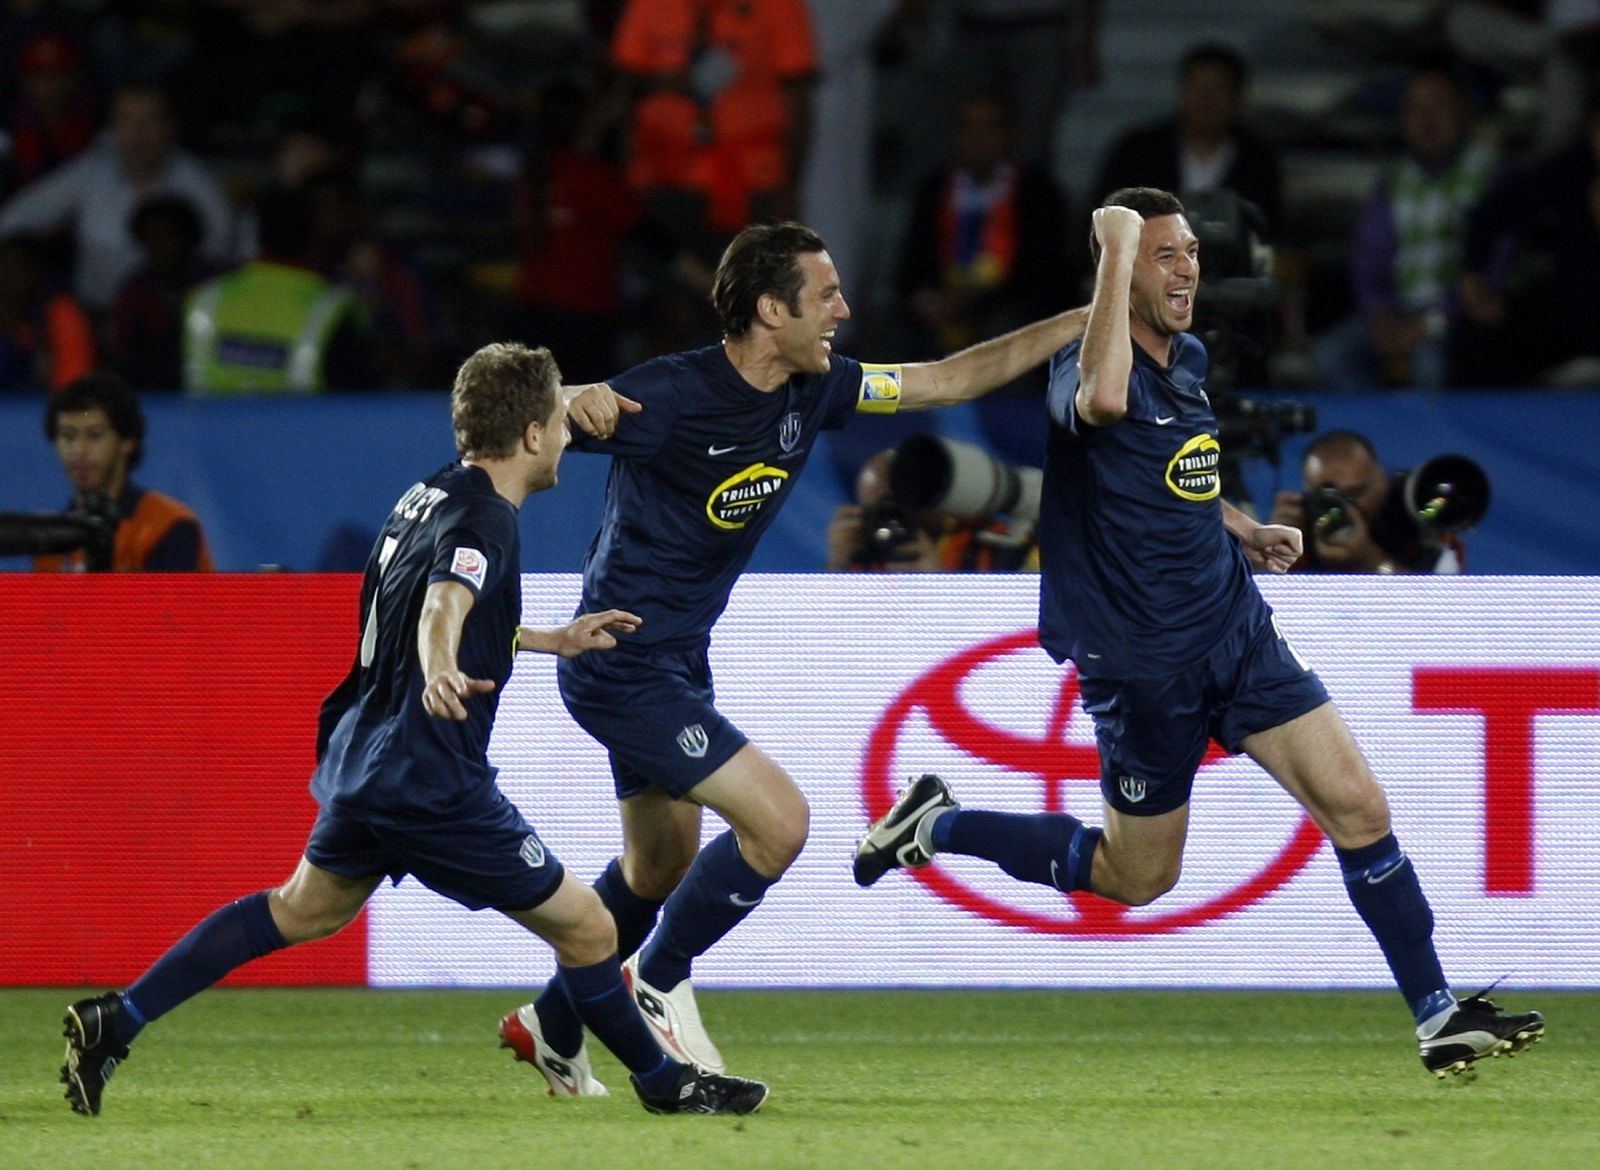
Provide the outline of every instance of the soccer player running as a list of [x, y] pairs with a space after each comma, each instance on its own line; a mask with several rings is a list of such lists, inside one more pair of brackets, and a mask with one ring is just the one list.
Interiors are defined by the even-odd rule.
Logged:
[[[639, 617], [617, 609], [588, 613], [553, 631], [521, 627], [518, 510], [527, 495], [553, 486], [568, 433], [557, 367], [547, 350], [498, 343], [479, 350], [459, 370], [450, 403], [460, 459], [408, 489], [389, 514], [365, 571], [360, 602], [360, 642], [350, 673], [322, 705], [313, 791], [321, 806], [301, 860], [285, 885], [231, 902], [198, 924], [127, 989], [76, 1002], [66, 1010], [66, 1096], [79, 1114], [99, 1114], [104, 1086], [142, 1028], [253, 958], [334, 933], [353, 920], [383, 878], [408, 874], [471, 910], [494, 908], [549, 942], [557, 952], [557, 978], [586, 1022], [624, 1064], [645, 1107], [654, 1112], [748, 1113], [760, 1108], [768, 1089], [758, 1082], [708, 1074], [664, 1055], [625, 993], [611, 917], [592, 890], [571, 876], [497, 787], [486, 753], [497, 706], [518, 649], [573, 657], [615, 646], [615, 633], [638, 630]], [[554, 1091], [574, 1096], [604, 1092], [555, 1061], [539, 1064]]]
[[1099, 744], [1106, 827], [1093, 828], [1066, 814], [1024, 815], [962, 809], [940, 777], [926, 774], [908, 786], [860, 843], [853, 863], [856, 881], [866, 887], [895, 866], [918, 867], [943, 850], [992, 860], [1014, 877], [1062, 890], [1085, 890], [1127, 905], [1146, 905], [1176, 885], [1185, 841], [1192, 779], [1211, 738], [1254, 759], [1298, 801], [1332, 841], [1350, 898], [1374, 936], [1415, 1018], [1421, 1059], [1436, 1075], [1463, 1071], [1482, 1056], [1519, 1051], [1539, 1039], [1545, 1026], [1539, 1012], [1507, 1015], [1480, 994], [1458, 1002], [1452, 997], [1432, 942], [1433, 917], [1412, 865], [1393, 835], [1386, 798], [1321, 682], [1286, 642], [1250, 575], [1253, 567], [1284, 573], [1302, 552], [1298, 529], [1256, 522], [1219, 498], [1217, 423], [1203, 388], [1207, 359], [1203, 343], [1189, 334], [1199, 279], [1198, 245], [1178, 198], [1162, 190], [1118, 190], [1092, 216], [1097, 278], [1085, 337], [1052, 358], [1048, 403], [1050, 422], [1041, 522], [1040, 643], [1057, 662], [1072, 658]]
[[[808, 806], [794, 779], [717, 710], [707, 655], [711, 631], [763, 532], [772, 525], [822, 429], [841, 428], [856, 414], [957, 404], [1010, 381], [1083, 332], [1088, 310], [1071, 310], [928, 364], [865, 365], [833, 352], [834, 330], [851, 315], [823, 239], [802, 224], [782, 223], [748, 227], [728, 246], [717, 268], [710, 297], [726, 334], [721, 344], [651, 360], [573, 398], [573, 415], [599, 439], [575, 436], [575, 446], [613, 455], [603, 520], [585, 563], [583, 607], [622, 608], [644, 617], [643, 627], [608, 655], [563, 661], [557, 675], [562, 696], [574, 719], [607, 748], [621, 810], [624, 848], [595, 884], [615, 919], [630, 990], [666, 1050], [703, 1068], [720, 1071], [725, 1061], [703, 1026], [690, 982], [692, 963], [754, 909], [800, 853], [808, 834]], [[526, 1057], [545, 1049], [582, 1068], [584, 1035], [562, 984], [553, 981], [542, 997], [502, 1020], [502, 1038]], [[700, 849], [703, 808], [711, 808], [731, 827]]]

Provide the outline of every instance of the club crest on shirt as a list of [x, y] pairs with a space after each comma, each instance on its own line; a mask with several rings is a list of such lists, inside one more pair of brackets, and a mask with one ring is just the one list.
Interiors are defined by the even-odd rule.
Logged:
[[781, 420], [779, 428], [779, 440], [781, 448], [786, 453], [792, 451], [800, 439], [802, 430], [802, 421], [800, 413], [796, 411], [789, 411]]
[[745, 468], [716, 486], [707, 501], [706, 514], [713, 524], [723, 530], [736, 530], [744, 527], [755, 514], [774, 496], [780, 491], [790, 472], [762, 463], [757, 463]]
[[469, 582], [477, 589], [482, 589], [486, 577], [487, 563], [485, 555], [479, 550], [467, 547], [458, 547], [453, 554], [450, 573]]
[[1165, 479], [1168, 488], [1176, 495], [1188, 501], [1201, 502], [1216, 499], [1220, 493], [1220, 445], [1216, 437], [1208, 433], [1201, 433], [1187, 440], [1167, 464]]

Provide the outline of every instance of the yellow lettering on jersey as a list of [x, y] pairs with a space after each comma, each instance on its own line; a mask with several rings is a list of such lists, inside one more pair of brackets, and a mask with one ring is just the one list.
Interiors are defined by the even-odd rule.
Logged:
[[790, 472], [762, 463], [756, 463], [740, 471], [724, 481], [713, 490], [706, 506], [706, 514], [713, 524], [725, 530], [736, 530], [744, 527], [749, 520], [782, 486]]
[[901, 393], [902, 369], [901, 365], [886, 365], [861, 363], [861, 382], [858, 394], [857, 412], [886, 414], [896, 412], [900, 403]]
[[1174, 494], [1185, 500], [1200, 502], [1216, 499], [1220, 493], [1220, 445], [1217, 438], [1206, 432], [1189, 438], [1172, 458], [1166, 469], [1166, 484]]

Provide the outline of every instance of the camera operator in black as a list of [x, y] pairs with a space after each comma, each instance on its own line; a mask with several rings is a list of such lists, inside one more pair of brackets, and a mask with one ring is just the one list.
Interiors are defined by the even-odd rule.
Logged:
[[[965, 519], [934, 508], [911, 509], [893, 499], [892, 469], [897, 449], [887, 449], [872, 456], [862, 467], [856, 479], [856, 503], [839, 506], [827, 530], [827, 571], [921, 572], [979, 572], [1038, 571], [1038, 546], [1031, 535], [1025, 540], [1005, 539], [1008, 525], [996, 517]], [[1002, 538], [994, 541], [982, 536], [991, 532]]]
[[1409, 514], [1404, 491], [1405, 474], [1386, 472], [1368, 438], [1352, 430], [1329, 430], [1313, 440], [1302, 458], [1303, 492], [1282, 491], [1277, 494], [1270, 522], [1299, 527], [1305, 535], [1305, 554], [1296, 570], [1315, 572], [1455, 574], [1464, 570], [1464, 548], [1456, 531], [1439, 532], [1430, 537]]
[[927, 572], [940, 570], [937, 542], [942, 526], [937, 514], [912, 515], [891, 499], [890, 472], [895, 452], [892, 448], [877, 453], [862, 465], [855, 482], [856, 503], [839, 506], [827, 529], [827, 571], [867, 570], [872, 571]]

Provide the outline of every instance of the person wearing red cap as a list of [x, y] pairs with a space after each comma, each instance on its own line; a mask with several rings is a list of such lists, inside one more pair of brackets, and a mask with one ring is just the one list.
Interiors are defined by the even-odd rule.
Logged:
[[11, 190], [28, 183], [79, 154], [93, 141], [98, 125], [95, 97], [86, 79], [82, 54], [72, 40], [53, 34], [36, 37], [24, 45], [16, 61], [22, 87], [6, 119], [6, 132], [10, 139], [10, 153], [0, 190]]

